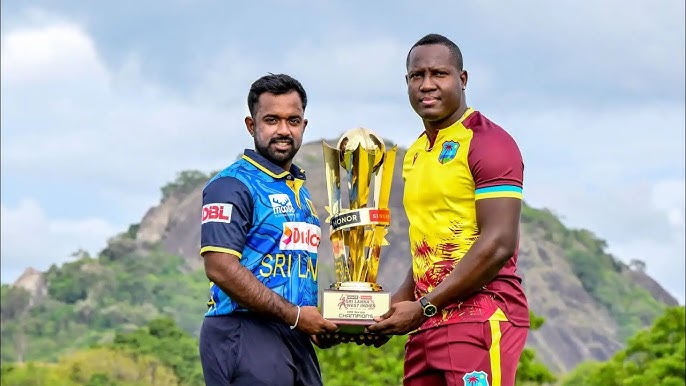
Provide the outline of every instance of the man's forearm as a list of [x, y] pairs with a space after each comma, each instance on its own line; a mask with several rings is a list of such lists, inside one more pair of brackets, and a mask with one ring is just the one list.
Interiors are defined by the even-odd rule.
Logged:
[[216, 265], [212, 268], [208, 267], [207, 259], [212, 257], [206, 256], [206, 270], [208, 278], [224, 292], [242, 306], [256, 312], [273, 316], [283, 321], [288, 324], [294, 324], [297, 316], [297, 308], [281, 296], [268, 288], [255, 277], [250, 271], [238, 263], [235, 256], [224, 256], [217, 258], [221, 263]]
[[510, 251], [499, 246], [497, 242], [479, 238], [472, 246], [451, 272], [427, 297], [430, 302], [440, 309], [454, 302], [463, 300], [479, 290], [484, 286], [491, 282], [511, 255]]
[[404, 281], [400, 286], [393, 294], [391, 300], [391, 304], [403, 301], [415, 300], [414, 292], [415, 286], [413, 275], [413, 271], [412, 267], [410, 267]]

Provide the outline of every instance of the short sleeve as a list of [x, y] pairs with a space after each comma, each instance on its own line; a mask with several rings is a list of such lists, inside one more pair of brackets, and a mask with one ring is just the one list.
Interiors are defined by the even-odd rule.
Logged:
[[254, 205], [250, 191], [244, 183], [233, 177], [221, 177], [210, 182], [203, 190], [203, 199], [201, 229], [201, 245], [200, 254], [211, 251], [231, 254], [241, 257], [248, 231], [251, 225], [252, 214]]
[[468, 159], [475, 185], [475, 199], [507, 197], [522, 199], [524, 166], [521, 153], [514, 139], [500, 127], [494, 125], [485, 130], [475, 132], [470, 145]]

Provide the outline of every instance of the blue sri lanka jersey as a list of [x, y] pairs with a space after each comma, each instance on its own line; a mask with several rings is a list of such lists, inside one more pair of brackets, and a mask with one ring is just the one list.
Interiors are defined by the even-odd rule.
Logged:
[[[285, 171], [252, 150], [246, 150], [242, 158], [219, 173], [210, 180], [203, 190], [201, 237], [201, 255], [209, 251], [222, 252], [236, 257], [263, 284], [295, 305], [315, 306], [318, 299], [317, 274], [317, 253], [321, 235], [320, 222], [309, 194], [304, 186], [305, 172], [293, 164], [289, 171]], [[239, 305], [214, 284], [210, 282], [210, 292], [209, 309], [205, 316], [214, 316], [249, 310]]]

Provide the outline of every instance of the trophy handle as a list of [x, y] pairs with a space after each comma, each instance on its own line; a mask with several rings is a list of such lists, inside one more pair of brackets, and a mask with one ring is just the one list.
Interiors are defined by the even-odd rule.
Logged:
[[374, 206], [381, 208], [388, 208], [389, 206], [391, 187], [397, 151], [397, 145], [386, 152], [382, 169], [375, 175], [374, 188]]
[[[338, 150], [322, 142], [325, 165], [325, 175], [328, 197], [328, 205], [327, 209], [329, 216], [326, 221], [329, 222], [331, 217], [341, 213], [340, 170], [340, 162]], [[330, 238], [333, 248], [333, 252], [335, 275], [336, 281], [341, 282], [352, 280], [350, 262], [346, 253], [344, 232], [341, 230], [331, 232]]]
[[[350, 153], [350, 162], [345, 163], [348, 165], [347, 172], [348, 172], [350, 209], [353, 210], [367, 207], [370, 190], [370, 185], [376, 153], [367, 152], [363, 147], [358, 145], [356, 149]], [[350, 229], [348, 233], [349, 241], [349, 258], [353, 268], [352, 277], [353, 281], [362, 281], [365, 275], [366, 268], [364, 263], [366, 259], [365, 252], [365, 241], [368, 237], [369, 230], [362, 226]]]
[[[386, 152], [382, 168], [375, 176], [374, 183], [374, 205], [379, 208], [389, 208], [391, 186], [397, 150], [397, 145]], [[369, 235], [369, 239], [365, 244], [369, 246], [368, 253], [364, 263], [365, 271], [364, 276], [366, 282], [376, 282], [379, 262], [381, 250], [381, 246], [388, 244], [385, 237], [388, 232], [387, 225], [375, 225]]]

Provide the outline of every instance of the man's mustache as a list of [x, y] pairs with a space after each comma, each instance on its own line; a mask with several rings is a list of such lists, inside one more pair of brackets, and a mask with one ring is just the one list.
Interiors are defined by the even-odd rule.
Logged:
[[278, 137], [270, 140], [270, 144], [273, 144], [279, 142], [287, 142], [292, 145], [294, 144], [294, 139], [291, 137]]

